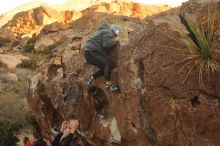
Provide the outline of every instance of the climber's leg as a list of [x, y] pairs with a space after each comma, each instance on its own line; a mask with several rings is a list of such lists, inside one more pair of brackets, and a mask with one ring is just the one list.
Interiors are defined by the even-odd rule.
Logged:
[[120, 90], [119, 86], [117, 84], [113, 84], [111, 81], [106, 81], [105, 85], [106, 83], [106, 89], [112, 92], [115, 92]]
[[105, 85], [106, 83], [106, 88], [110, 91], [119, 91], [119, 86], [117, 85], [112, 83], [111, 80], [111, 73], [114, 68], [116, 68], [116, 64], [112, 61], [108, 59], [106, 60], [105, 60], [104, 75], [106, 81]]
[[92, 76], [93, 79], [95, 79], [99, 77], [104, 75], [106, 82], [106, 88], [110, 90], [110, 91], [114, 91], [119, 90], [119, 88], [118, 86], [111, 83], [111, 74], [112, 70], [116, 67], [115, 63], [109, 59], [103, 54], [97, 51], [86, 51], [85, 53], [85, 57], [88, 63], [92, 64], [93, 65], [98, 67], [99, 69], [99, 71], [95, 72]]
[[102, 61], [105, 56], [98, 52], [99, 51], [93, 50], [88, 50], [90, 51], [85, 51], [85, 57], [88, 63], [95, 66], [99, 68], [100, 69], [96, 72], [92, 74], [85, 77], [85, 79], [87, 83], [88, 88], [92, 88], [94, 86], [93, 84], [93, 80], [104, 75], [104, 68], [105, 64], [102, 62], [104, 61]]
[[97, 52], [99, 51], [94, 50], [88, 51], [89, 50], [85, 51], [85, 55], [86, 61], [90, 64], [95, 66], [99, 68], [100, 69], [96, 72], [92, 74], [93, 79], [95, 79], [99, 77], [104, 75], [104, 73], [105, 61], [107, 57], [105, 56], [104, 55], [104, 54]]
[[115, 63], [110, 60], [106, 59], [105, 62], [104, 72], [104, 76], [106, 81], [111, 81], [111, 74], [112, 70], [116, 67]]
[[98, 71], [92, 74], [93, 79], [95, 79], [104, 75], [104, 69], [102, 68], [101, 67]]
[[107, 62], [104, 70], [104, 74], [106, 82], [105, 85], [106, 83], [106, 88], [110, 91], [119, 91], [120, 90], [118, 85], [112, 83], [111, 80], [111, 74], [112, 70], [116, 67], [116, 64], [110, 60], [108, 60], [108, 64]]

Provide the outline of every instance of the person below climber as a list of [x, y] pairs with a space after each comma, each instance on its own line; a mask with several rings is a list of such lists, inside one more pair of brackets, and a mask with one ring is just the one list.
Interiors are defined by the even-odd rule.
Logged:
[[112, 91], [117, 91], [119, 90], [119, 86], [111, 82], [111, 72], [116, 66], [114, 62], [110, 60], [107, 56], [113, 48], [117, 45], [118, 41], [118, 36], [121, 32], [122, 30], [120, 26], [115, 24], [109, 26], [106, 24], [102, 24], [104, 25], [99, 26], [98, 31], [93, 34], [86, 42], [84, 46], [85, 54], [85, 58], [87, 62], [88, 63], [95, 66], [99, 68], [100, 69], [91, 75], [88, 75], [84, 77], [87, 83], [88, 88], [93, 87], [93, 80], [94, 80], [99, 77], [104, 76], [107, 90]]
[[[35, 146], [70, 146], [71, 142], [72, 142], [75, 131], [77, 130], [79, 125], [79, 121], [77, 120], [71, 120], [70, 122], [66, 121], [63, 122], [61, 128], [61, 129], [58, 134], [54, 139], [52, 142], [52, 143], [46, 139], [42, 138], [37, 139], [37, 140], [34, 145]], [[60, 144], [60, 140], [62, 137], [64, 132], [68, 127], [69, 124], [70, 132], [62, 143], [63, 144]]]
[[24, 137], [23, 140], [24, 146], [33, 146], [29, 138], [28, 137]]

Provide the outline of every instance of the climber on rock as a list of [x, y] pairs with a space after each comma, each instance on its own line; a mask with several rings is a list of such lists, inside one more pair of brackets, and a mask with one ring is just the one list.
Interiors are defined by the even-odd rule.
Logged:
[[118, 40], [118, 36], [121, 32], [122, 30], [120, 26], [115, 24], [109, 26], [106, 24], [102, 24], [104, 25], [99, 26], [98, 31], [93, 34], [86, 42], [83, 48], [84, 48], [85, 52], [85, 58], [88, 63], [95, 66], [99, 68], [99, 70], [92, 74], [85, 77], [85, 79], [87, 83], [88, 88], [93, 87], [94, 87], [93, 83], [93, 79], [94, 80], [99, 77], [104, 76], [105, 80], [106, 89], [110, 91], [117, 91], [119, 90], [119, 86], [111, 82], [111, 73], [112, 71], [116, 66], [114, 62], [108, 58], [107, 53], [108, 55], [115, 46], [116, 48], [117, 43], [119, 42]]
[[[79, 121], [77, 120], [71, 120], [70, 122], [66, 121], [63, 122], [60, 130], [58, 134], [54, 139], [52, 143], [46, 139], [42, 138], [37, 139], [37, 140], [34, 145], [35, 146], [70, 146], [71, 142], [72, 144], [73, 137], [75, 133], [76, 129], [77, 130], [79, 126]], [[60, 143], [61, 140], [64, 134], [64, 133], [69, 127], [69, 133], [65, 135], [68, 135], [66, 136], [64, 141]]]

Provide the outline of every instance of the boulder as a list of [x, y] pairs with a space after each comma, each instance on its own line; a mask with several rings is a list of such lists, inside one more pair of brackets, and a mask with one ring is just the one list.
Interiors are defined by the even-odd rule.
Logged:
[[[67, 40], [71, 38], [73, 34], [73, 30], [68, 28], [67, 26], [67, 28], [60, 25], [59, 26], [61, 27], [57, 27], [55, 32], [54, 29], [55, 31], [54, 26], [55, 25], [51, 25], [47, 27], [45, 27], [47, 28], [43, 30], [41, 35], [39, 35], [37, 40], [34, 46], [34, 51], [40, 53], [38, 52], [42, 52], [45, 48], [49, 47], [47, 46], [55, 45], [54, 48], [59, 45], [63, 43], [65, 39], [66, 40]], [[53, 32], [48, 33], [46, 33], [50, 31], [52, 31]]]
[[[46, 65], [44, 69], [40, 69], [42, 72], [30, 79], [30, 84], [31, 94], [27, 99], [32, 111], [32, 113], [40, 127], [47, 127], [49, 124], [52, 128], [58, 126], [63, 119], [67, 119], [73, 116], [73, 113], [77, 113], [77, 117], [80, 119], [82, 128], [84, 129], [92, 128], [91, 131], [88, 130], [88, 132], [94, 134], [93, 132], [98, 131], [104, 128], [105, 133], [104, 131], [103, 135], [97, 135], [97, 141], [100, 142], [100, 138], [103, 136], [107, 137], [107, 141], [115, 143], [121, 143], [123, 138], [120, 132], [121, 128], [118, 124], [117, 117], [108, 117], [108, 119], [100, 117], [93, 123], [91, 123], [91, 118], [94, 117], [94, 109], [91, 108], [92, 104], [88, 99], [89, 98], [86, 94], [86, 90], [84, 88], [81, 83], [78, 84], [77, 82], [81, 82], [80, 79], [84, 73], [82, 72], [85, 61], [82, 55], [81, 46], [87, 37], [82, 32], [82, 35], [76, 34], [72, 35], [72, 38], [66, 40], [66, 42], [61, 45], [56, 47], [53, 51], [53, 58], [50, 60], [48, 65]], [[142, 22], [136, 19], [132, 19], [127, 17], [113, 17], [121, 21], [126, 18], [125, 26], [130, 34], [131, 32], [131, 36], [135, 36], [138, 32], [135, 31], [135, 28], [140, 28], [138, 29], [143, 30], [145, 26]], [[51, 95], [55, 92], [49, 88], [49, 84], [53, 87], [52, 82], [56, 83], [56, 91], [60, 91], [55, 96]], [[109, 96], [104, 90], [100, 88], [100, 99]], [[49, 135], [51, 131], [47, 128], [43, 128], [41, 132], [44, 136]], [[45, 104], [46, 101], [47, 107], [45, 112], [41, 110]], [[90, 123], [93, 124], [97, 124], [94, 128], [96, 127], [97, 129], [90, 127]], [[87, 66], [87, 72], [93, 70], [93, 68]], [[127, 38], [122, 38], [121, 37], [122, 41], [127, 41]], [[93, 30], [96, 25], [90, 25], [90, 27], [93, 26]], [[51, 33], [45, 34], [47, 37]], [[85, 107], [81, 111], [80, 107]], [[43, 102], [42, 99], [48, 100]], [[33, 83], [37, 86], [32, 86]], [[102, 21], [109, 21], [107, 19]], [[35, 103], [41, 103], [38, 105]], [[52, 115], [49, 118], [48, 115]], [[36, 117], [37, 112], [38, 116]], [[43, 125], [39, 124], [42, 123]]]
[[[193, 62], [185, 64], [183, 62], [189, 49], [184, 43], [188, 32], [181, 22], [179, 16], [179, 7], [174, 11], [159, 15], [145, 21], [127, 17], [106, 15], [106, 17], [100, 17], [101, 24], [113, 19], [122, 23], [127, 34], [120, 38], [120, 45], [116, 46], [109, 57], [117, 64], [117, 68], [112, 72], [112, 80], [120, 86], [120, 92], [115, 93], [111, 93], [106, 90], [104, 79], [100, 78], [95, 81], [96, 88], [94, 92], [88, 91], [83, 77], [94, 72], [97, 68], [87, 64], [84, 59], [80, 46], [90, 34], [86, 33], [82, 33], [82, 39], [76, 39], [68, 40], [54, 50], [52, 58], [40, 68], [38, 74], [29, 79], [29, 92], [27, 100], [33, 116], [38, 126], [38, 132], [45, 137], [51, 133], [50, 127], [60, 127], [63, 120], [68, 120], [75, 117], [79, 119], [82, 132], [86, 135], [86, 139], [79, 136], [79, 140], [83, 146], [87, 145], [89, 141], [98, 146], [116, 145], [123, 146], [198, 146], [205, 145], [218, 146], [220, 141], [219, 107], [220, 91], [220, 76], [219, 72], [209, 72], [209, 74], [203, 73], [203, 86], [201, 86], [199, 79], [199, 70], [196, 68], [192, 68]], [[86, 17], [82, 18], [75, 22], [78, 29], [82, 31], [94, 30], [98, 23], [85, 19], [92, 15], [92, 12]], [[195, 3], [190, 1], [183, 8], [187, 10], [195, 10], [190, 14], [195, 14], [196, 11], [203, 7], [207, 8], [208, 4]], [[89, 17], [92, 19], [102, 15], [99, 14], [94, 17]], [[220, 12], [220, 7], [217, 7], [217, 12]], [[199, 15], [206, 15], [204, 12]]]

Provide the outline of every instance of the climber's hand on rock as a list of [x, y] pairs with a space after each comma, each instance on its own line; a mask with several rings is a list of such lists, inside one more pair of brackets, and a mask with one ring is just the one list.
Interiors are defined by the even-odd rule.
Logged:
[[71, 131], [69, 132], [73, 133], [77, 130], [75, 129], [78, 129], [79, 125], [79, 121], [77, 120], [71, 120], [70, 123]]
[[119, 37], [116, 37], [115, 40], [117, 42], [119, 42]]
[[61, 130], [59, 131], [63, 132], [67, 129], [69, 122], [67, 121], [63, 121], [61, 128]]

